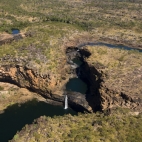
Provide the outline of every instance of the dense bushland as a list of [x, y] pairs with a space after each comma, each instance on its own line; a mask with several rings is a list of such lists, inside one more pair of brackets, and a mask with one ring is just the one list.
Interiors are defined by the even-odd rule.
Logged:
[[60, 142], [58, 141], [71, 142], [81, 142], [79, 141], [86, 142], [98, 142], [96, 141], [105, 142], [122, 142], [120, 141], [127, 142], [140, 142], [142, 138], [142, 115], [140, 114], [135, 116], [127, 110], [117, 109], [115, 112], [110, 115], [103, 114], [99, 113], [93, 114], [78, 114], [78, 116], [65, 115], [64, 117], [56, 116], [53, 118], [43, 116], [38, 119], [31, 125], [27, 125], [19, 132], [15, 135], [12, 141], [13, 142], [21, 142], [29, 141], [27, 142], [40, 141], [46, 141], [51, 142], [55, 141]]

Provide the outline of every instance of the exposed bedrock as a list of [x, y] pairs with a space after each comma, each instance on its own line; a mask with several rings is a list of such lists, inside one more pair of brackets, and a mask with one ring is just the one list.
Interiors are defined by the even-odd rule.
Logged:
[[[86, 94], [86, 100], [91, 107], [93, 111], [104, 110], [110, 110], [116, 108], [116, 107], [129, 108], [134, 111], [142, 112], [142, 106], [141, 104], [142, 102], [140, 95], [139, 97], [134, 96], [132, 92], [130, 95], [128, 90], [118, 89], [120, 90], [115, 89], [110, 85], [105, 83], [107, 79], [107, 72], [104, 72], [104, 66], [100, 64], [90, 65], [85, 59], [89, 57], [91, 54], [88, 50], [84, 49], [80, 49], [74, 48], [70, 47], [72, 48], [68, 48], [67, 52], [68, 60], [70, 60], [76, 57], [81, 58], [79, 59], [83, 61], [83, 64], [78, 68], [76, 69], [77, 73], [79, 69], [80, 78], [85, 81], [88, 85], [88, 90]], [[80, 52], [75, 52], [75, 51], [79, 51]]]
[[101, 79], [97, 80], [94, 77], [94, 75], [92, 79], [91, 73], [95, 74], [96, 76], [100, 78], [101, 74], [95, 70], [95, 68], [89, 66], [87, 62], [86, 63], [85, 58], [89, 57], [91, 54], [90, 52], [84, 49], [82, 50], [77, 48], [69, 47], [66, 52], [68, 58], [66, 59], [68, 59], [68, 63], [72, 65], [71, 59], [72, 61], [75, 58], [79, 58], [83, 63], [79, 68], [78, 66], [75, 70], [74, 68], [71, 70], [74, 70], [74, 73], [77, 73], [78, 77], [82, 79], [87, 84], [88, 88], [88, 89], [85, 95], [84, 94], [82, 94], [82, 97], [86, 96], [85, 97], [85, 98], [84, 102], [89, 103], [87, 104], [91, 107], [92, 111], [100, 111], [102, 110], [101, 106], [101, 102], [100, 98], [101, 99], [100, 95], [98, 91], [99, 91], [100, 83], [102, 81]]
[[[112, 87], [109, 83], [106, 83], [108, 73], [104, 71], [105, 66], [98, 64], [93, 65], [93, 66], [88, 63], [84, 61], [84, 63], [81, 68], [82, 73], [82, 77], [87, 78], [89, 83], [89, 90], [90, 92], [88, 96], [87, 94], [88, 101], [94, 110], [96, 110], [99, 108], [101, 108], [101, 110], [109, 110], [117, 107], [128, 108], [135, 111], [142, 112], [142, 101], [139, 93], [139, 96], [136, 96], [133, 88], [131, 88], [131, 93], [129, 93], [130, 91], [122, 89], [121, 88], [117, 90], [117, 89]], [[129, 82], [130, 84], [133, 82]], [[82, 52], [81, 50], [80, 52]], [[88, 52], [87, 50], [86, 52]], [[84, 50], [83, 51], [84, 53]], [[117, 76], [116, 77], [117, 79]], [[129, 78], [128, 79], [129, 81]], [[111, 85], [111, 82], [110, 83]], [[116, 85], [117, 87], [117, 84]]]
[[140, 111], [141, 113], [141, 100], [140, 98], [136, 98], [132, 96], [130, 95], [132, 94], [126, 94], [122, 92], [124, 91], [118, 91], [113, 89], [108, 86], [105, 85], [105, 79], [106, 74], [102, 72], [93, 66], [90, 66], [86, 63], [85, 62], [83, 69], [83, 76], [88, 78], [88, 79], [90, 86], [89, 91], [90, 89], [90, 93], [88, 96], [88, 102], [90, 102], [91, 107], [92, 105], [93, 110], [97, 110], [99, 107], [101, 110], [105, 110], [112, 109], [118, 107], [129, 108], [135, 111]]
[[[26, 68], [26, 67], [21, 66], [17, 66], [3, 65], [2, 67], [1, 65], [0, 72], [0, 81], [12, 83], [18, 85], [20, 87], [24, 87], [37, 92], [37, 93], [44, 94], [49, 97], [50, 95], [50, 90], [47, 89], [50, 83], [48, 78], [47, 80], [47, 76], [45, 80], [43, 75], [43, 77], [41, 77], [38, 73], [37, 74], [34, 70]], [[47, 87], [45, 87], [46, 85]]]
[[[65, 91], [65, 86], [67, 81], [64, 82], [64, 79], [59, 83], [54, 75], [46, 74], [48, 75], [43, 75], [37, 74], [39, 73], [34, 70], [26, 67], [20, 66], [2, 65], [0, 68], [0, 81], [3, 82], [7, 82], [18, 85], [19, 87], [23, 87], [28, 89], [34, 92], [38, 93], [48, 100], [47, 102], [49, 101], [48, 99], [59, 102], [63, 103], [64, 101], [64, 95], [66, 95], [67, 93], [68, 97], [69, 105], [75, 109], [80, 110], [78, 111], [83, 111], [85, 110], [90, 112], [91, 111], [92, 111], [91, 107], [89, 106], [87, 100], [86, 102], [85, 94], [84, 97], [81, 93], [75, 92], [71, 92]], [[73, 70], [70, 70], [71, 71], [67, 73], [70, 75], [71, 75]], [[55, 103], [57, 102], [53, 102]]]

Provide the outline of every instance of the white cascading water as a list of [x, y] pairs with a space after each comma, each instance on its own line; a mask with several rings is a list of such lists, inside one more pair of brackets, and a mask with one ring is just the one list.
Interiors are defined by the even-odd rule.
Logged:
[[67, 109], [68, 107], [68, 98], [66, 94], [65, 97], [65, 105], [64, 109]]

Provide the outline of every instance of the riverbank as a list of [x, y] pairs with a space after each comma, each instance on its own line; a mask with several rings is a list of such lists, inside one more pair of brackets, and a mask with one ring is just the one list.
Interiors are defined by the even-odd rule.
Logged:
[[99, 110], [110, 110], [116, 107], [130, 108], [134, 111], [141, 112], [142, 105], [141, 102], [142, 97], [141, 94], [142, 89], [141, 86], [142, 82], [141, 81], [141, 75], [142, 65], [141, 63], [142, 57], [141, 55], [142, 53], [134, 50], [126, 50], [119, 48], [120, 46], [116, 48], [112, 45], [108, 45], [104, 44], [99, 45], [94, 43], [94, 45], [89, 43], [90, 42], [86, 42], [86, 44], [79, 44], [79, 46], [75, 45], [68, 48], [67, 53], [69, 59], [72, 59], [76, 57], [80, 58], [83, 62], [79, 70], [80, 77], [86, 80], [89, 88], [89, 94], [86, 95], [86, 99], [87, 101], [94, 111]]
[[33, 121], [41, 116], [45, 115], [45, 116], [49, 117], [60, 116], [67, 114], [77, 115], [77, 112], [69, 108], [66, 110], [64, 108], [63, 102], [60, 102], [54, 101], [50, 99], [46, 99], [40, 95], [34, 92], [32, 92], [28, 90], [25, 88], [19, 88], [18, 86], [8, 83], [0, 82], [0, 127], [1, 125], [0, 134], [1, 134], [0, 139], [1, 142], [5, 142], [11, 139], [12, 139], [16, 132], [21, 130], [24, 126], [28, 124], [32, 124]]

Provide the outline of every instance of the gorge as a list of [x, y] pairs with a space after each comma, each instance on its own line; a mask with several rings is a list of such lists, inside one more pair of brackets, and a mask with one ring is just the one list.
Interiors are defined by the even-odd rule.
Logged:
[[[35, 91], [42, 95], [47, 101], [45, 102], [37, 102], [37, 100], [30, 101], [21, 105], [17, 104], [8, 107], [5, 112], [0, 115], [1, 125], [3, 128], [2, 134], [6, 135], [8, 127], [12, 125], [16, 125], [15, 129], [9, 129], [9, 136], [3, 137], [2, 141], [6, 141], [11, 138], [15, 134], [17, 130], [21, 130], [21, 129], [25, 124], [29, 124], [33, 122], [33, 119], [35, 119], [42, 115], [53, 117], [55, 115], [62, 115], [70, 113], [70, 114], [74, 115], [78, 114], [75, 112], [81, 112], [85, 111], [90, 112], [103, 111], [109, 113], [117, 107], [130, 108], [132, 111], [140, 113], [141, 111], [141, 96], [137, 97], [132, 95], [128, 95], [128, 89], [125, 93], [125, 88], [119, 92], [119, 90], [113, 88], [109, 88], [111, 83], [107, 84], [103, 84], [107, 81], [109, 74], [105, 71], [106, 65], [98, 62], [94, 62], [94, 59], [90, 62], [88, 59], [92, 56], [93, 52], [89, 52], [95, 48], [96, 53], [98, 53], [102, 56], [106, 55], [106, 49], [108, 54], [110, 50], [112, 53], [112, 49], [108, 50], [108, 47], [98, 47], [100, 46], [94, 47], [96, 46], [86, 47], [89, 45], [86, 45], [82, 47], [70, 47], [66, 48], [66, 58], [67, 76], [66, 76], [65, 72], [61, 80], [65, 81], [62, 88], [63, 92], [63, 95], [58, 95], [60, 94], [50, 92], [50, 93], [46, 92], [39, 86], [36, 87], [36, 81], [37, 79], [41, 81], [47, 78], [40, 76], [36, 76], [33, 70], [19, 66], [14, 67], [8, 66], [2, 66], [2, 68], [0, 76], [2, 81], [16, 84], [19, 86], [25, 87], [30, 90]], [[64, 101], [64, 95], [68, 95], [68, 101], [69, 105], [72, 109], [69, 108], [64, 110], [62, 105]], [[11, 120], [6, 127], [4, 122], [11, 117]], [[127, 52], [127, 50], [122, 50], [116, 49], [117, 52]], [[137, 72], [138, 77], [140, 77], [141, 72]], [[57, 102], [60, 102], [60, 105], [54, 106]], [[129, 54], [135, 52], [133, 51], [128, 51]], [[120, 87], [118, 82], [116, 86]], [[54, 105], [50, 105], [46, 103], [54, 104]], [[132, 87], [133, 91], [136, 90]], [[68, 79], [64, 78], [67, 77], [68, 75]], [[140, 54], [136, 52], [135, 54]], [[19, 119], [21, 120], [19, 124]], [[93, 60], [93, 64], [91, 63]], [[79, 86], [76, 88], [74, 87]]]
[[[59, 93], [63, 92], [63, 94], [67, 94], [69, 103], [70, 106], [74, 106], [75, 104], [79, 107], [83, 108], [88, 111], [92, 111], [110, 109], [114, 105], [134, 108], [139, 111], [139, 106], [140, 98], [136, 98], [134, 99], [128, 95], [120, 91], [121, 92], [111, 89], [107, 88], [107, 86], [103, 86], [104, 79], [106, 79], [107, 74], [103, 73], [105, 66], [99, 63], [95, 63], [95, 66], [89, 65], [85, 59], [90, 57], [92, 53], [88, 50], [84, 48], [88, 44], [83, 44], [83, 46], [75, 47], [68, 47], [66, 51], [67, 61], [67, 65], [66, 65], [68, 72], [66, 73], [65, 74], [67, 78], [71, 78], [67, 84], [68, 79], [67, 79], [63, 77], [63, 82], [65, 79], [66, 84], [62, 84], [62, 88], [64, 88]], [[46, 75], [41, 75], [35, 72], [35, 70], [28, 68], [30, 67], [18, 65], [14, 66], [8, 65], [3, 65], [1, 66], [0, 75], [0, 81], [8, 82], [16, 84], [21, 87], [26, 87], [26, 88], [34, 91], [40, 94], [44, 97], [55, 101], [63, 102], [64, 98], [62, 94], [57, 94], [53, 92], [47, 88], [44, 87], [48, 86], [48, 82], [50, 86], [50, 77], [46, 77]], [[78, 84], [82, 83], [82, 81], [78, 82], [80, 79], [86, 81], [88, 88], [86, 93], [85, 88], [86, 88], [85, 84], [82, 84], [80, 88], [85, 89], [84, 91], [82, 92], [75, 90], [70, 91], [69, 84], [69, 83], [73, 82], [72, 84], [73, 86], [76, 82], [78, 86]], [[83, 63], [79, 63], [78, 65], [71, 60], [78, 59]], [[115, 95], [115, 101], [113, 100], [114, 94], [118, 94], [117, 97]], [[73, 77], [77, 77], [79, 78], [73, 79]], [[38, 84], [36, 84], [40, 82], [42, 83]], [[90, 47], [93, 48], [97, 48], [95, 47]], [[54, 92], [58, 92], [58, 89], [57, 91]], [[82, 95], [85, 94], [87, 95]]]
[[[10, 133], [8, 133], [12, 135], [7, 139], [11, 139], [13, 135], [16, 131], [21, 129], [24, 125], [30, 123], [41, 115], [53, 116], [54, 115], [63, 115], [67, 113], [76, 114], [76, 112], [85, 112], [83, 111], [92, 112], [100, 111], [107, 112], [109, 115], [116, 107], [129, 108], [136, 113], [141, 113], [141, 74], [142, 69], [141, 66], [141, 49], [140, 52], [133, 50], [114, 49], [107, 47], [106, 44], [102, 45], [89, 42], [76, 44], [68, 43], [68, 47], [64, 48], [64, 53], [66, 58], [61, 62], [62, 67], [59, 69], [61, 70], [60, 74], [53, 74], [51, 73], [46, 74], [42, 74], [38, 71], [36, 67], [36, 63], [33, 64], [31, 61], [25, 60], [20, 57], [16, 58], [7, 55], [1, 59], [0, 76], [0, 82], [6, 82], [18, 85], [19, 87], [26, 88], [31, 91], [36, 92], [41, 95], [45, 99], [45, 103], [43, 102], [43, 106], [40, 111], [44, 109], [44, 112], [38, 114], [35, 110], [35, 115], [39, 115], [34, 117], [28, 118], [33, 119], [29, 122], [25, 122], [18, 128], [12, 129]], [[65, 109], [68, 111], [64, 112], [63, 106], [65, 94], [68, 96], [68, 102], [70, 109]], [[9, 106], [1, 116], [2, 123], [8, 115]], [[55, 104], [53, 105], [60, 103], [62, 106], [51, 106], [46, 103]], [[30, 50], [37, 50], [34, 46], [30, 45]], [[17, 104], [16, 106], [19, 112], [21, 112], [21, 107]], [[38, 107], [42, 102], [36, 102], [38, 110], [40, 106]], [[34, 111], [36, 108], [29, 105], [30, 108]], [[52, 110], [53, 114], [48, 114], [48, 110]], [[16, 121], [18, 119], [11, 115], [14, 120], [12, 121]], [[21, 104], [21, 106], [25, 106], [26, 104]], [[27, 112], [24, 116], [28, 116]], [[21, 116], [19, 114], [18, 118]], [[21, 119], [25, 121], [22, 117]], [[135, 62], [136, 68], [134, 65]], [[113, 55], [117, 55], [116, 57]]]
[[12, 0], [10, 3], [9, 0], [1, 0], [0, 3], [0, 142], [95, 142], [141, 142], [142, 138], [142, 13], [142, 5], [141, 0], [77, 0], [72, 1], [64, 0]]

